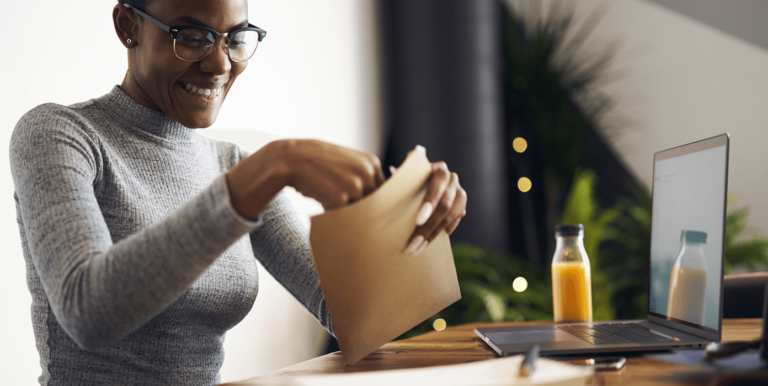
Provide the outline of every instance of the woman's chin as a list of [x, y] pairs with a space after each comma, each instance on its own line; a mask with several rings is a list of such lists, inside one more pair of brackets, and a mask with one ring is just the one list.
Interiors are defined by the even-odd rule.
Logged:
[[190, 128], [206, 128], [213, 125], [218, 115], [224, 95], [218, 95], [214, 98], [208, 97], [201, 95], [194, 95], [183, 89], [177, 85], [176, 89], [176, 93], [182, 95], [174, 95], [175, 99], [172, 103], [173, 114], [169, 114], [184, 126]]

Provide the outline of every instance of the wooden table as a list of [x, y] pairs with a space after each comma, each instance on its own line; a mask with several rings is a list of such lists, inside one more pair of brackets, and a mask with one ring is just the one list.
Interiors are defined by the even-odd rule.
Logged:
[[[450, 327], [440, 332], [431, 332], [415, 337], [388, 343], [352, 366], [344, 366], [340, 352], [332, 353], [267, 374], [271, 376], [372, 371], [421, 367], [471, 362], [498, 357], [495, 353], [473, 333], [476, 327], [493, 327], [513, 325], [524, 325], [545, 324], [540, 322], [524, 322], [522, 323], [477, 323]], [[597, 372], [592, 383], [596, 385], [636, 385], [659, 384], [690, 385], [719, 384], [726, 376], [688, 366], [667, 362], [641, 356], [628, 357], [625, 367], [621, 371]], [[758, 339], [761, 335], [762, 319], [725, 319], [723, 329], [723, 342]], [[250, 380], [226, 384], [231, 386], [255, 384], [257, 377]]]

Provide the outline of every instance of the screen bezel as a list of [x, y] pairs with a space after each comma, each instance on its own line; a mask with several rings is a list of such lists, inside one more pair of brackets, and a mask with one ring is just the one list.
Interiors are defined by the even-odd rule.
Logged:
[[[723, 226], [721, 258], [720, 292], [718, 328], [714, 329], [650, 311], [651, 291], [651, 266], [649, 266], [648, 288], [649, 292], [648, 301], [648, 320], [653, 322], [713, 341], [719, 342], [722, 336], [723, 300], [723, 276], [725, 249], [725, 228], [728, 182], [730, 137], [727, 133], [655, 153], [653, 164], [652, 199], [655, 192], [655, 172], [657, 162], [722, 146], [726, 147], [724, 197], [722, 218]], [[651, 221], [651, 234], [653, 234], [653, 221]], [[653, 240], [651, 236], [651, 251], [653, 251]]]

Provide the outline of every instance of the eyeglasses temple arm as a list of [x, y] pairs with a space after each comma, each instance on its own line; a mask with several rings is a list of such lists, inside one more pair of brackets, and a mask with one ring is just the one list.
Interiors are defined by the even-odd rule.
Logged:
[[257, 29], [259, 32], [259, 42], [263, 41], [267, 34], [267, 31], [261, 28], [250, 23], [248, 23], [248, 27]]
[[148, 20], [165, 31], [170, 33], [170, 26], [169, 26], [154, 18], [142, 11], [128, 4], [124, 4], [125, 7], [132, 10], [144, 18]]

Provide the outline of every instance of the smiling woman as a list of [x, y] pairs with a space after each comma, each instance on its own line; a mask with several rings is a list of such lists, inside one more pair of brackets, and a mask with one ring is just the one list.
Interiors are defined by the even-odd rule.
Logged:
[[[288, 185], [330, 209], [346, 206], [376, 190], [385, 181], [377, 156], [315, 140], [276, 140], [251, 155], [234, 144], [207, 139], [193, 129], [212, 126], [226, 97], [266, 32], [248, 23], [247, 0], [156, 0], [115, 5], [112, 15], [115, 30], [128, 55], [128, 70], [122, 83], [104, 96], [68, 106], [44, 103], [21, 117], [12, 134], [10, 152], [19, 227], [32, 300], [32, 316], [42, 372], [40, 384], [213, 384], [219, 380], [224, 334], [249, 313], [259, 287], [256, 259], [332, 334], [332, 327], [302, 222], [281, 192]], [[465, 214], [466, 194], [444, 163], [436, 163], [409, 248], [416, 255], [441, 231], [452, 232]]]
[[[247, 65], [247, 57], [234, 61], [229, 59], [231, 38], [217, 31], [241, 32], [245, 34], [251, 32], [258, 34], [259, 29], [250, 29], [247, 19], [247, 1], [219, 1], [199, 2], [200, 6], [192, 8], [186, 0], [154, 0], [150, 6], [154, 17], [129, 4], [125, 7], [116, 7], [113, 16], [116, 32], [128, 50], [129, 70], [121, 86], [123, 91], [143, 106], [162, 111], [188, 128], [205, 128], [213, 124], [229, 90]], [[197, 43], [198, 48], [181, 49]], [[177, 27], [172, 30], [164, 21]], [[192, 87], [203, 93], [191, 92]], [[182, 15], [178, 9], [186, 9]], [[153, 23], [145, 23], [144, 18]], [[199, 42], [193, 41], [198, 36]]]

